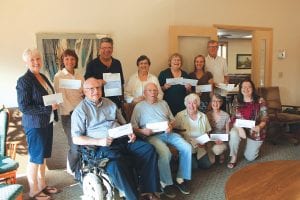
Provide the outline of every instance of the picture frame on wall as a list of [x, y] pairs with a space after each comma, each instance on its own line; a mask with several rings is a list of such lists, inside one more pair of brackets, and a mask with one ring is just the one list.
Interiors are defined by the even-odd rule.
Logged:
[[84, 73], [87, 63], [98, 56], [99, 40], [104, 37], [109, 37], [109, 34], [85, 33], [36, 33], [37, 45], [37, 49], [41, 52], [43, 59], [44, 64], [43, 71], [46, 75], [48, 75], [51, 80], [53, 80], [55, 74], [60, 68], [60, 57], [63, 51], [67, 49], [71, 49], [75, 51], [78, 57], [78, 69], [77, 69], [80, 73]]
[[236, 69], [251, 69], [252, 61], [252, 54], [237, 54], [236, 57]]

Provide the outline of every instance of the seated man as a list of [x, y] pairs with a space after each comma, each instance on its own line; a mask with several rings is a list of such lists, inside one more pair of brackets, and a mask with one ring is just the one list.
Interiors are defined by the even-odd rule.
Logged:
[[159, 191], [159, 181], [157, 163], [157, 156], [155, 150], [152, 145], [141, 140], [136, 140], [136, 137], [133, 133], [127, 136], [114, 139], [108, 136], [108, 130], [115, 127], [119, 126], [117, 115], [117, 106], [110, 100], [106, 98], [102, 98], [102, 88], [99, 80], [92, 77], [86, 80], [83, 85], [84, 89], [85, 99], [80, 102], [73, 112], [71, 119], [72, 122], [71, 127], [72, 136], [74, 144], [81, 145], [91, 145], [98, 146], [96, 152], [96, 156], [110, 158], [109, 162], [106, 167], [106, 170], [116, 188], [123, 192], [127, 198], [125, 199], [135, 200], [139, 199], [137, 188], [135, 185], [134, 176], [132, 173], [132, 169], [126, 164], [124, 156], [130, 156], [133, 158], [131, 163], [137, 171], [139, 176], [140, 190], [143, 199], [160, 199], [153, 194]]
[[[184, 179], [189, 180], [191, 179], [191, 161], [192, 149], [191, 145], [184, 140], [179, 134], [172, 132], [172, 128], [173, 128], [175, 124], [175, 120], [173, 116], [167, 103], [163, 100], [158, 100], [158, 90], [157, 86], [153, 83], [148, 83], [145, 85], [144, 92], [145, 100], [138, 103], [135, 107], [132, 115], [131, 122], [135, 132], [142, 135], [144, 137], [154, 146], [159, 156], [158, 163], [159, 170], [162, 189], [165, 195], [171, 198], [175, 198], [175, 195], [170, 189], [173, 184], [170, 165], [171, 153], [167, 145], [170, 144], [174, 146], [179, 152], [179, 164], [175, 186], [184, 194], [188, 194], [190, 193], [186, 186]], [[146, 124], [149, 123], [163, 122], [168, 121], [168, 126], [165, 131], [157, 132], [153, 132], [153, 129], [146, 128]]]

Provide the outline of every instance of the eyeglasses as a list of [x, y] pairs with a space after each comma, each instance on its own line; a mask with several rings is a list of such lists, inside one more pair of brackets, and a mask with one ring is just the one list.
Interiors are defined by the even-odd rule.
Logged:
[[218, 48], [218, 46], [208, 46], [208, 48]]
[[95, 87], [91, 88], [83, 88], [85, 89], [89, 91], [89, 92], [93, 92], [97, 90], [97, 91], [101, 90], [101, 87]]
[[155, 92], [155, 93], [159, 91], [154, 89], [155, 90], [149, 90], [151, 89], [145, 91], [151, 92]]

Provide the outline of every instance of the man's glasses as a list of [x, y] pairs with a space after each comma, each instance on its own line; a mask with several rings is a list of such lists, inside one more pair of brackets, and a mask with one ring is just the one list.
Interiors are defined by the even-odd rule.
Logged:
[[93, 92], [97, 90], [97, 91], [101, 90], [101, 87], [94, 87], [90, 88], [83, 88], [85, 89], [89, 91], [89, 92]]

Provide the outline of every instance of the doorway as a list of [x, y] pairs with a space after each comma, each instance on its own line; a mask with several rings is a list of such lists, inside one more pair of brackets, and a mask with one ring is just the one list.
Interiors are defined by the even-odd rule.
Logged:
[[[187, 71], [191, 71], [192, 67], [192, 58], [199, 53], [205, 55], [207, 54], [206, 49], [206, 42], [211, 39], [218, 40], [218, 30], [221, 30], [229, 32], [235, 32], [244, 33], [252, 36], [251, 41], [251, 53], [239, 53], [242, 54], [251, 54], [251, 69], [242, 69], [251, 74], [251, 77], [256, 86], [271, 86], [272, 70], [272, 55], [273, 29], [271, 28], [259, 27], [237, 26], [216, 24], [211, 27], [185, 26], [170, 26], [169, 33], [169, 54], [176, 52], [183, 54], [184, 59], [184, 63], [188, 63], [184, 66]], [[237, 68], [236, 59], [237, 55], [233, 55], [229, 68]], [[228, 56], [230, 53], [230, 46], [228, 50]], [[196, 46], [197, 47], [197, 52], [195, 52]], [[199, 50], [199, 46], [201, 47]]]

